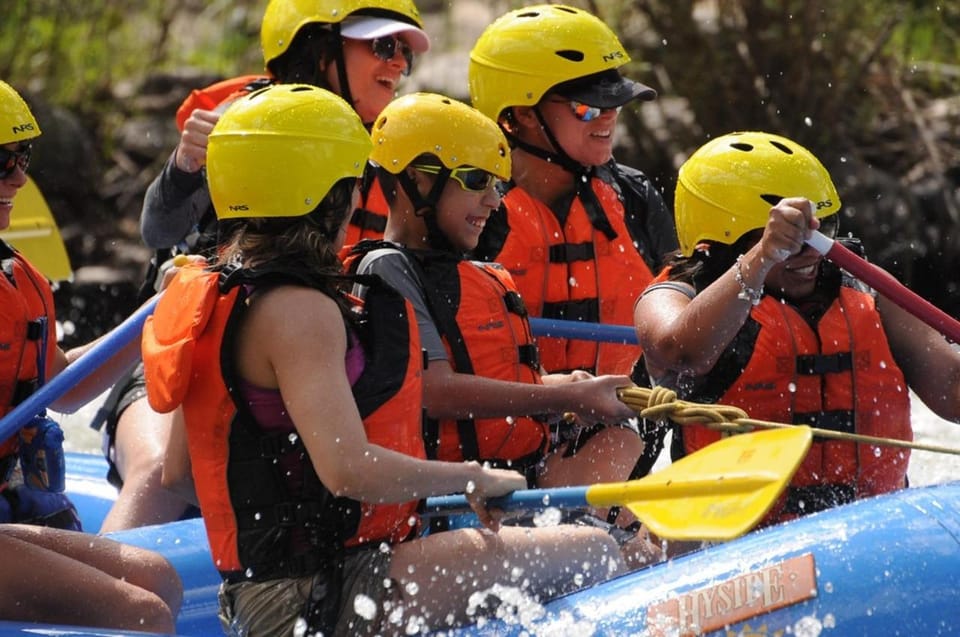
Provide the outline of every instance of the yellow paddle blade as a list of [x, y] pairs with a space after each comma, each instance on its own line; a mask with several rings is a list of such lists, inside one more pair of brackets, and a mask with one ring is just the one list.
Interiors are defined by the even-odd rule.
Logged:
[[51, 281], [67, 280], [73, 275], [66, 249], [55, 220], [44, 198], [36, 184], [28, 177], [27, 182], [18, 192], [14, 200], [14, 205], [10, 225], [6, 230], [0, 231], [0, 237], [12, 245], [18, 250]]
[[591, 505], [601, 507], [623, 504], [655, 534], [666, 539], [689, 540], [729, 540], [748, 532], [760, 521], [782, 492], [805, 457], [812, 441], [810, 427], [796, 426], [787, 428], [764, 430], [727, 437], [698, 451], [643, 479], [628, 482], [593, 485], [587, 489], [586, 498]]

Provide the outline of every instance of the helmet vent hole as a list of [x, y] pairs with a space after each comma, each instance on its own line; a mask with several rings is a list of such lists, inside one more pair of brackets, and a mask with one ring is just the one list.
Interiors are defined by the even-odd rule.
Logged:
[[305, 86], [292, 87], [291, 92], [299, 92], [310, 91], [314, 90], [313, 87]]
[[574, 50], [559, 50], [561, 51], [556, 51], [556, 55], [571, 61], [576, 62], [581, 62], [585, 59], [585, 55], [582, 51]]
[[764, 201], [772, 206], [776, 206], [783, 198], [782, 196], [774, 194], [761, 194], [760, 196]]
[[794, 151], [787, 146], [777, 141], [770, 141], [771, 145], [772, 145], [786, 154], [792, 155]]
[[754, 149], [753, 145], [746, 143], [741, 142], [731, 143], [731, 148], [745, 152], [750, 152]]

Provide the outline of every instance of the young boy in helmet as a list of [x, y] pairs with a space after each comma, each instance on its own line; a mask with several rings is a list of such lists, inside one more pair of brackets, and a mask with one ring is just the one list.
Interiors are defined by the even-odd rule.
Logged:
[[[721, 136], [698, 149], [680, 169], [674, 208], [681, 250], [635, 305], [635, 321], [647, 368], [655, 382], [678, 389], [681, 399], [737, 405], [759, 420], [804, 424], [862, 435], [911, 440], [909, 387], [939, 416], [960, 423], [960, 353], [931, 328], [886, 299], [860, 287], [804, 242], [814, 230], [836, 235], [841, 202], [828, 173], [814, 155], [792, 140], [761, 132], [742, 132]], [[769, 524], [905, 486], [910, 450], [817, 439], [782, 500], [765, 519]], [[720, 434], [701, 426], [674, 427], [673, 458], [689, 454], [717, 439]]]
[[[374, 146], [370, 159], [378, 168], [383, 185], [395, 191], [383, 242], [360, 242], [351, 256], [360, 274], [378, 274], [414, 303], [427, 363], [423, 376], [427, 455], [444, 460], [474, 460], [524, 472], [531, 486], [552, 487], [626, 480], [643, 446], [634, 429], [603, 426], [626, 420], [633, 414], [617, 399], [616, 388], [630, 384], [627, 375], [593, 376], [585, 372], [544, 375], [523, 302], [510, 275], [497, 264], [469, 261], [468, 256], [500, 200], [497, 184], [509, 179], [511, 162], [507, 142], [496, 124], [469, 106], [441, 95], [421, 93], [399, 98], [385, 108], [371, 130]], [[585, 423], [603, 430], [583, 444]]]
[[215, 269], [182, 268], [144, 330], [144, 356], [151, 404], [164, 411], [182, 407], [186, 425], [174, 428], [164, 468], [165, 481], [195, 485], [215, 562], [225, 581], [220, 591], [221, 617], [229, 634], [270, 635], [312, 634], [335, 635], [408, 634], [447, 629], [473, 620], [470, 597], [497, 584], [511, 585], [511, 572], [522, 571], [528, 594], [548, 597], [577, 586], [569, 565], [590, 564], [585, 578], [597, 582], [620, 570], [615, 543], [597, 530], [566, 526], [539, 529], [463, 530], [417, 538], [419, 498], [464, 491], [485, 523], [497, 527], [483, 500], [525, 486], [521, 474], [471, 463], [425, 460], [420, 418], [421, 360], [418, 334], [409, 304], [398, 294], [368, 280], [381, 294], [358, 314], [342, 288], [346, 282], [338, 256], [371, 145], [369, 134], [346, 102], [327, 91], [306, 85], [275, 85], [239, 99], [222, 116], [210, 136], [208, 174], [217, 217], [233, 222]]
[[[268, 77], [243, 78], [235, 90], [207, 105], [213, 92], [188, 100], [177, 115], [183, 120], [180, 142], [160, 174], [147, 190], [141, 217], [141, 231], [146, 244], [159, 250], [153, 266], [164, 263], [172, 250], [210, 256], [217, 244], [218, 226], [204, 179], [207, 137], [226, 106], [237, 97], [275, 81], [307, 83], [334, 91], [350, 103], [367, 125], [394, 96], [401, 79], [411, 72], [416, 56], [430, 48], [418, 10], [412, 0], [270, 0], [261, 24], [261, 41]], [[102, 409], [112, 482], [122, 487], [116, 503], [104, 521], [103, 532], [177, 519], [187, 509], [188, 503], [158, 488], [160, 455], [164, 436], [176, 414], [161, 416], [151, 411], [144, 397], [142, 370], [136, 370], [129, 381], [119, 384]], [[387, 204], [376, 181], [367, 179], [362, 182], [362, 200], [346, 233], [349, 245], [364, 237], [380, 237], [385, 226]], [[152, 268], [146, 283], [149, 293], [158, 274]]]
[[[179, 577], [163, 556], [138, 548], [124, 547], [110, 540], [63, 529], [80, 529], [75, 509], [56, 483], [54, 461], [64, 450], [47, 446], [43, 451], [47, 462], [36, 475], [28, 469], [33, 464], [26, 460], [32, 436], [42, 435], [36, 430], [47, 425], [46, 419], [37, 418], [21, 431], [5, 432], [0, 449], [0, 546], [5, 562], [0, 579], [0, 620], [60, 623], [130, 630], [172, 631], [182, 595]], [[84, 346], [65, 353], [57, 346], [53, 296], [48, 281], [24, 256], [0, 240], [0, 305], [3, 309], [4, 348], [0, 348], [0, 415], [5, 415], [49, 378], [57, 374], [91, 346]], [[11, 86], [0, 80], [0, 230], [8, 228], [19, 188], [25, 185], [33, 144], [42, 131], [26, 103]], [[132, 364], [139, 352], [139, 343], [133, 343], [101, 366], [99, 373], [75, 387], [53, 404], [59, 410], [73, 410], [95, 397]], [[22, 481], [13, 479], [17, 463], [24, 463]]]

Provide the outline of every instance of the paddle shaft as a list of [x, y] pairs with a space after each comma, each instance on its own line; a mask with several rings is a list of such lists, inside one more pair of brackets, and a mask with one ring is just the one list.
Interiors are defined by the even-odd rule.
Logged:
[[[581, 508], [587, 506], [608, 507], [632, 502], [687, 498], [707, 495], [718, 496], [763, 488], [776, 480], [776, 476], [744, 474], [738, 476], [734, 470], [720, 480], [714, 476], [701, 480], [694, 479], [667, 485], [660, 482], [648, 482], [642, 479], [618, 483], [597, 484], [590, 486], [524, 490], [516, 491], [508, 495], [488, 500], [486, 507], [506, 511], [529, 510], [541, 510], [549, 508]], [[465, 496], [461, 494], [427, 498], [422, 514], [426, 517], [473, 512]]]
[[32, 394], [0, 420], [0, 440], [8, 438], [29, 422], [37, 414], [89, 375], [107, 360], [116, 354], [136, 338], [140, 336], [145, 320], [154, 311], [159, 294], [140, 308], [108, 334], [98, 343]]
[[942, 334], [955, 343], [960, 343], [960, 322], [953, 318], [906, 287], [884, 270], [860, 257], [838, 242], [827, 237], [818, 231], [814, 231], [813, 236], [806, 242], [831, 261], [874, 289], [893, 302]]
[[568, 320], [537, 318], [532, 316], [529, 320], [532, 331], [537, 337], [547, 337], [562, 338], [625, 344], [637, 344], [637, 338], [635, 330], [632, 326], [603, 324]]

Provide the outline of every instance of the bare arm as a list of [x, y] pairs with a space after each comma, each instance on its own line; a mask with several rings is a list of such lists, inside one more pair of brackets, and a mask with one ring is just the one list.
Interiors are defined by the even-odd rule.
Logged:
[[174, 412], [171, 422], [170, 431], [164, 453], [161, 481], [163, 487], [195, 505], [199, 506], [192, 474], [192, 467], [188, 450], [185, 425], [182, 407], [178, 407]]
[[617, 397], [616, 389], [634, 385], [627, 376], [610, 375], [563, 382], [551, 377], [550, 383], [541, 385], [506, 381], [455, 372], [447, 360], [432, 360], [424, 373], [424, 403], [429, 415], [436, 418], [485, 417], [502, 417], [541, 414], [559, 414], [569, 411], [576, 412], [586, 420], [615, 422], [635, 416], [635, 412], [622, 403]]
[[[749, 300], [740, 298], [741, 288], [736, 279], [737, 269], [735, 265], [692, 299], [679, 291], [663, 288], [652, 290], [638, 301], [634, 310], [634, 320], [640, 345], [652, 373], [665, 370], [701, 375], [712, 369], [721, 354], [746, 321], [752, 307]], [[783, 199], [772, 209], [761, 239], [744, 254], [740, 268], [744, 284], [751, 289], [761, 290], [767, 275], [774, 266], [802, 250], [805, 239], [818, 224], [806, 199]]]
[[519, 473], [484, 469], [476, 463], [453, 463], [422, 460], [371, 444], [366, 437], [345, 370], [344, 359], [347, 343], [343, 319], [334, 302], [320, 292], [304, 288], [282, 287], [268, 292], [254, 302], [243, 325], [239, 340], [238, 365], [241, 375], [251, 382], [264, 387], [278, 387], [320, 479], [336, 495], [376, 503], [401, 502], [455, 492], [472, 492], [474, 500], [505, 494], [526, 485]]
[[943, 418], [960, 424], [960, 350], [950, 344], [935, 330], [884, 297], [879, 297], [877, 303], [881, 318], [894, 358], [903, 372], [907, 382], [926, 406]]
[[191, 230], [211, 204], [201, 169], [205, 165], [208, 137], [219, 117], [219, 113], [197, 109], [186, 121], [180, 142], [161, 172], [147, 188], [141, 213], [141, 234], [146, 244], [153, 248], [169, 248], [181, 241]]
[[[140, 357], [140, 340], [135, 338], [118, 352], [101, 364], [83, 380], [49, 404], [51, 408], [62, 413], [73, 413], [105, 391], [136, 364]], [[110, 332], [92, 342], [65, 352], [58, 348], [51, 376], [63, 371], [67, 365], [76, 360], [111, 334]]]

